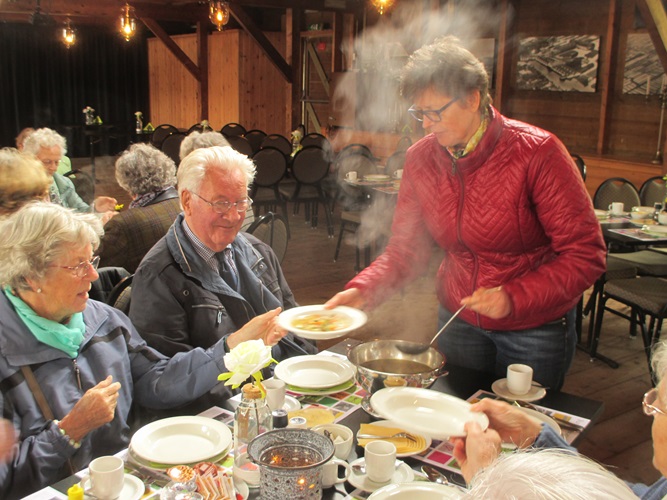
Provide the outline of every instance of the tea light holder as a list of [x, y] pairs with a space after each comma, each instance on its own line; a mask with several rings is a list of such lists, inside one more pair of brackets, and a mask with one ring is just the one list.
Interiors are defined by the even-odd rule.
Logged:
[[334, 444], [329, 438], [307, 429], [284, 428], [263, 433], [252, 440], [248, 447], [248, 456], [260, 467], [260, 497], [281, 500], [305, 500], [320, 499], [322, 495], [322, 466], [334, 456]]

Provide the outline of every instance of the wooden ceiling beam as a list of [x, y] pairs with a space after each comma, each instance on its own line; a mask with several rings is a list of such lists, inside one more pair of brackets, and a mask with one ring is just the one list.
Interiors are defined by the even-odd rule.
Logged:
[[198, 82], [202, 81], [201, 73], [199, 68], [189, 57], [164, 30], [154, 19], [140, 17], [140, 19], [146, 26], [169, 50], [185, 67], [194, 77]]
[[292, 69], [283, 56], [278, 52], [270, 41], [240, 5], [236, 4], [230, 4], [230, 10], [232, 15], [240, 25], [260, 47], [264, 51], [270, 62], [274, 65], [289, 84], [293, 84], [292, 73]]

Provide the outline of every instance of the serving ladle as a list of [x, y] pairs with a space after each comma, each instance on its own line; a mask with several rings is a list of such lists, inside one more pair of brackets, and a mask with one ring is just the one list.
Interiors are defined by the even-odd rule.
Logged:
[[428, 350], [430, 347], [461, 312], [466, 306], [464, 305], [459, 308], [451, 317], [440, 329], [435, 335], [432, 339], [429, 344], [419, 343], [413, 343], [409, 345], [396, 345], [397, 349], [407, 354], [420, 354]]

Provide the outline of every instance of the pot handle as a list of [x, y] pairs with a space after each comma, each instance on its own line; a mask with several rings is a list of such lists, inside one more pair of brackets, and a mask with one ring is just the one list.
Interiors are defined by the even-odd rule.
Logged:
[[435, 377], [436, 379], [439, 378], [450, 375], [448, 369], [447, 371], [444, 367], [439, 370]]

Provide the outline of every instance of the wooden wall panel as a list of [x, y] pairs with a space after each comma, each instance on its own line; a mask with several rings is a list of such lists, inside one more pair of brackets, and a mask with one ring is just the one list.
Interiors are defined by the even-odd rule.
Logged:
[[[290, 87], [275, 67], [268, 59], [260, 48], [245, 32], [241, 32], [239, 40], [239, 123], [243, 124], [247, 129], [260, 129], [268, 134], [277, 133], [289, 137], [291, 118], [287, 98]], [[285, 56], [285, 42], [283, 33], [264, 33], [281, 55]]]
[[240, 114], [239, 105], [239, 75], [240, 71], [239, 48], [240, 30], [225, 30], [221, 32], [214, 32], [209, 38], [209, 121], [215, 130], [219, 130], [226, 124], [232, 122], [238, 122]]
[[[166, 123], [182, 128], [188, 128], [199, 121], [199, 94], [197, 81], [157, 38], [150, 38], [148, 43], [149, 78], [150, 86], [150, 110], [149, 119], [154, 126]], [[181, 35], [172, 37], [179, 46], [192, 60], [196, 62], [197, 56], [196, 35]]]

